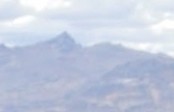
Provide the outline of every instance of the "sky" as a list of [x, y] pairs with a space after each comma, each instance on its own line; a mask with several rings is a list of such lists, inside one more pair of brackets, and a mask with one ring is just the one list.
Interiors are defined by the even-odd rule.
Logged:
[[76, 41], [85, 45], [88, 45], [96, 43], [103, 42], [122, 43], [127, 46], [132, 48], [144, 50], [152, 52], [163, 52], [174, 56], [174, 0], [0, 0], [0, 43], [2, 43], [10, 46], [14, 46], [29, 45], [41, 41], [48, 40], [65, 31], [69, 32], [73, 36]]

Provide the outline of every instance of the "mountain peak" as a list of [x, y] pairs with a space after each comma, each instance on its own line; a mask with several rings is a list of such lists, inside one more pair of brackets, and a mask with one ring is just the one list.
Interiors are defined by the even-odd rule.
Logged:
[[65, 31], [60, 34], [59, 35], [60, 37], [64, 36], [66, 38], [71, 38], [70, 34], [67, 32]]
[[64, 32], [60, 34], [53, 39], [48, 42], [52, 47], [57, 48], [60, 50], [65, 52], [70, 51], [77, 47], [77, 45], [75, 41], [70, 35], [69, 33], [65, 32]]
[[76, 43], [74, 39], [71, 37], [69, 33], [65, 32], [62, 33], [57, 36], [55, 37], [57, 38], [52, 39], [51, 42], [53, 42], [56, 43], [54, 42], [63, 43], [61, 42], [66, 43]]

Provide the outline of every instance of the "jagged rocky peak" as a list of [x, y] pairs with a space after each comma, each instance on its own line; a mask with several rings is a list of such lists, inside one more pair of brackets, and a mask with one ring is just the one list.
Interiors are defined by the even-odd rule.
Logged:
[[76, 42], [70, 35], [69, 33], [65, 32], [64, 32], [60, 34], [53, 39], [49, 41], [49, 44], [53, 47], [59, 49], [61, 51], [65, 51], [66, 52], [67, 51], [71, 51], [76, 48], [80, 46], [76, 43]]
[[75, 40], [72, 38], [68, 32], [64, 32], [62, 33], [57, 36], [55, 36], [57, 37], [52, 40], [50, 40], [54, 43], [63, 44], [61, 43], [66, 44], [76, 44]]

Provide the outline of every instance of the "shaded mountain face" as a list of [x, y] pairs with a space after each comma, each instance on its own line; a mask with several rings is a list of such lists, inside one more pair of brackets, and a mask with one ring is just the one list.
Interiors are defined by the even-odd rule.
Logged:
[[173, 112], [174, 98], [174, 59], [163, 55], [156, 55], [126, 48], [121, 45], [114, 45], [107, 43], [103, 43], [88, 47], [84, 47], [77, 43], [68, 33], [64, 32], [51, 40], [39, 43], [31, 46], [11, 49], [4, 46], [0, 46], [0, 111], [5, 112], [81, 112], [155, 112]]
[[64, 52], [68, 52], [73, 50], [77, 48], [78, 47], [79, 47], [75, 41], [67, 32], [63, 32], [63, 33], [59, 35], [55, 38], [45, 43], [52, 45], [51, 46], [55, 48], [56, 48], [61, 51]]

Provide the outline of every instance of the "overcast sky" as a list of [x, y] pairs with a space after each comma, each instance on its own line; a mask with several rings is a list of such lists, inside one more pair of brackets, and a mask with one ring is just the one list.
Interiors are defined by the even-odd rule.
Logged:
[[174, 0], [0, 0], [0, 42], [9, 45], [25, 45], [34, 43], [40, 41], [46, 40], [54, 37], [60, 33], [64, 31], [68, 31], [78, 42], [85, 44], [90, 44], [97, 43], [102, 41], [121, 42], [131, 47], [148, 50], [153, 52], [160, 51], [172, 54], [174, 50]]

